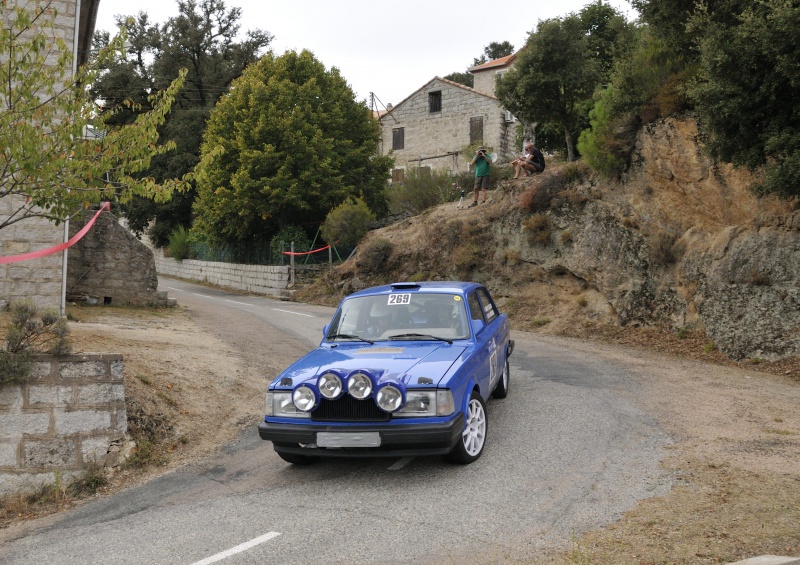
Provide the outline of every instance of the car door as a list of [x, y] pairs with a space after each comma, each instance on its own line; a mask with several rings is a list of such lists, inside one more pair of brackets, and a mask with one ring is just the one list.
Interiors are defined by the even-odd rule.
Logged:
[[504, 339], [500, 332], [503, 322], [497, 309], [488, 292], [485, 288], [480, 287], [475, 292], [480, 302], [483, 315], [487, 325], [484, 338], [489, 359], [489, 391], [493, 390], [500, 377], [501, 377], [505, 360], [503, 352], [503, 345]]
[[472, 328], [475, 344], [475, 352], [473, 356], [474, 369], [472, 373], [480, 389], [482, 396], [486, 399], [490, 393], [493, 379], [496, 380], [497, 354], [495, 341], [484, 314], [484, 309], [476, 291], [472, 291], [468, 296], [468, 302]]

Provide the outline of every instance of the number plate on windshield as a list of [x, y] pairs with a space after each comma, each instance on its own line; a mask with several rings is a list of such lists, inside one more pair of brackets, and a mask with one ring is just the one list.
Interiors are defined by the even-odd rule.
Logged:
[[356, 447], [379, 447], [381, 443], [379, 432], [317, 432], [317, 447], [339, 448]]

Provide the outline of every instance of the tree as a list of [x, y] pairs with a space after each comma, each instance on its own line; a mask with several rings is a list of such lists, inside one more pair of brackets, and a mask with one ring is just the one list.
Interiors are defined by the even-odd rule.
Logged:
[[267, 242], [284, 225], [305, 225], [322, 222], [329, 211], [350, 197], [361, 197], [378, 216], [386, 211], [384, 191], [392, 160], [377, 153], [380, 127], [364, 104], [356, 102], [354, 93], [335, 67], [329, 71], [308, 51], [287, 53], [278, 57], [270, 52], [245, 71], [211, 113], [203, 140], [201, 161], [197, 167], [198, 197], [195, 203], [196, 220], [193, 228], [210, 242], [237, 245], [248, 242]]
[[58, 14], [51, 1], [27, 3], [24, 7], [4, 7], [4, 24], [0, 29], [0, 122], [0, 198], [6, 199], [8, 214], [0, 217], [0, 229], [28, 218], [43, 217], [58, 224], [88, 205], [107, 198], [125, 202], [137, 195], [161, 201], [169, 200], [174, 189], [184, 189], [185, 181], [169, 180], [160, 183], [149, 177], [141, 178], [139, 173], [148, 169], [154, 157], [164, 154], [174, 146], [169, 143], [158, 145], [158, 127], [162, 125], [183, 82], [184, 72], [163, 91], [147, 97], [149, 109], [138, 114], [132, 122], [112, 131], [107, 128], [107, 121], [116, 115], [112, 112], [96, 117], [98, 110], [85, 86], [97, 80], [100, 68], [110, 64], [122, 51], [124, 35], [117, 36], [98, 54], [94, 64], [83, 67], [74, 75], [72, 69], [73, 53], [54, 28]]
[[578, 14], [581, 24], [587, 35], [588, 48], [592, 54], [593, 58], [599, 62], [601, 75], [601, 81], [606, 82], [613, 69], [615, 61], [626, 54], [634, 43], [635, 37], [635, 28], [628, 24], [624, 16], [609, 5], [598, 2], [587, 4]]
[[563, 133], [569, 161], [575, 158], [573, 138], [577, 133], [581, 119], [585, 117], [587, 111], [585, 107], [602, 75], [600, 62], [593, 57], [585, 31], [579, 16], [571, 15], [561, 19], [553, 19], [539, 22], [537, 30], [529, 36], [527, 43], [528, 48], [521, 52], [514, 66], [497, 81], [496, 94], [504, 106], [524, 122], [531, 123], [551, 122], [558, 125]]
[[734, 20], [721, 13], [699, 12], [693, 21], [694, 29], [702, 31], [699, 47], [700, 72], [695, 87], [690, 91], [708, 147], [714, 156], [735, 164], [754, 168], [767, 165], [766, 179], [760, 191], [789, 196], [800, 196], [800, 115], [797, 110], [797, 100], [800, 95], [800, 34], [800, 7], [797, 3], [780, 0], [765, 0], [748, 4]]
[[[513, 45], [507, 41], [501, 43], [493, 42], [484, 48], [483, 54], [479, 57], [474, 59], [472, 67], [485, 63], [490, 60], [498, 59], [512, 54], [514, 51]], [[474, 87], [474, 76], [467, 71], [462, 72], [456, 72], [446, 75], [444, 78], [469, 87]]]
[[639, 12], [641, 19], [651, 27], [655, 35], [660, 38], [679, 55], [690, 61], [696, 60], [698, 53], [698, 40], [703, 34], [692, 24], [698, 15], [704, 14], [711, 17], [714, 25], [726, 28], [736, 24], [739, 15], [749, 6], [753, 4], [753, 0], [706, 0], [702, 2], [695, 0], [629, 0], [633, 7]]
[[635, 37], [634, 30], [620, 13], [609, 6], [598, 3], [588, 5], [577, 14], [571, 14], [563, 18], [541, 21], [534, 32], [529, 35], [527, 42], [528, 49], [521, 50], [513, 67], [498, 80], [496, 94], [506, 108], [526, 124], [538, 124], [546, 134], [558, 127], [564, 140], [563, 145], [570, 161], [575, 158], [574, 141], [580, 131], [588, 125], [588, 113], [593, 104], [592, 96], [596, 88], [607, 81], [617, 59], [629, 50]]
[[448, 80], [467, 86], [471, 88], [474, 86], [474, 76], [470, 73], [466, 71], [462, 72], [457, 72], [451, 73], [443, 77]]
[[[111, 107], [116, 107], [127, 98], [141, 101], [149, 90], [161, 88], [178, 69], [187, 68], [186, 84], [176, 100], [175, 107], [160, 131], [163, 139], [174, 141], [177, 150], [153, 160], [148, 173], [158, 180], [180, 177], [193, 169], [200, 159], [201, 134], [210, 113], [219, 98], [248, 65], [256, 61], [260, 53], [273, 39], [269, 33], [257, 29], [248, 31], [243, 39], [236, 41], [240, 29], [241, 7], [227, 9], [223, 0], [178, 1], [179, 13], [162, 25], [151, 24], [146, 13], [141, 13], [135, 18], [117, 17], [117, 23], [129, 29], [130, 45], [126, 59], [109, 68], [94, 87], [93, 92]], [[123, 210], [131, 228], [138, 233], [147, 231], [155, 246], [167, 245], [171, 234], [179, 226], [190, 228], [192, 221], [192, 207], [197, 191], [193, 188], [166, 203], [158, 203], [145, 199], [133, 199]], [[96, 44], [102, 45], [107, 34], [100, 32], [95, 37]], [[119, 117], [131, 119], [134, 114], [128, 113]]]
[[504, 41], [500, 43], [496, 42], [492, 42], [488, 45], [484, 47], [484, 51], [482, 55], [473, 60], [473, 66], [477, 66], [487, 62], [511, 55], [514, 51], [514, 47], [509, 41]]

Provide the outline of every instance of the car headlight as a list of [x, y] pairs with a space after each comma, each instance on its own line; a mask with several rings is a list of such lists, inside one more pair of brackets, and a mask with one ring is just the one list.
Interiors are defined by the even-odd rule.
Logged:
[[347, 384], [348, 392], [355, 398], [361, 400], [368, 398], [371, 395], [373, 386], [371, 378], [365, 372], [357, 372], [350, 375], [347, 380]]
[[446, 416], [451, 415], [455, 410], [453, 398], [451, 391], [447, 390], [408, 390], [406, 393], [406, 401], [402, 408], [392, 415], [395, 417], [423, 417]]
[[315, 393], [309, 386], [301, 385], [292, 392], [292, 400], [297, 409], [303, 412], [309, 412], [313, 410], [317, 403], [317, 398]]
[[292, 392], [288, 391], [267, 391], [266, 398], [265, 415], [269, 417], [283, 417], [306, 418], [310, 418], [310, 413], [299, 411], [292, 401]]
[[377, 390], [375, 399], [378, 406], [383, 410], [390, 413], [397, 411], [403, 404], [403, 395], [401, 390], [397, 386], [389, 384], [381, 387]]
[[322, 396], [328, 399], [333, 400], [339, 397], [343, 392], [343, 387], [341, 378], [337, 374], [330, 372], [326, 372], [320, 376], [317, 382], [317, 386]]

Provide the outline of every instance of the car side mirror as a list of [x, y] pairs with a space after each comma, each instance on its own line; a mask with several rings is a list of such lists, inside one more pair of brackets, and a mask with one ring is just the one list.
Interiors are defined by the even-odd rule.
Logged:
[[327, 335], [330, 324], [326, 324], [323, 328], [322, 330], [323, 338], [324, 339]]
[[483, 320], [477, 320], [473, 319], [472, 321], [471, 319], [471, 323], [473, 334], [475, 335], [479, 334], [484, 328], [486, 324]]

